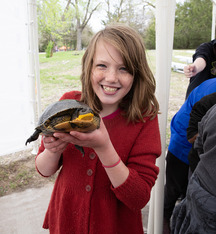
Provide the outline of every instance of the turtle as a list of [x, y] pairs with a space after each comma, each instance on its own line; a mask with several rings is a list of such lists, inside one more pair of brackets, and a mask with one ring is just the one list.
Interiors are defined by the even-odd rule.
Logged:
[[[72, 99], [64, 99], [51, 104], [46, 108], [40, 117], [36, 128], [34, 133], [28, 138], [25, 144], [26, 145], [31, 142], [37, 140], [40, 134], [48, 136], [52, 136], [54, 132], [59, 132], [68, 133], [71, 131], [87, 132], [92, 131], [99, 128], [100, 124], [100, 119], [99, 115], [95, 112], [86, 104], [82, 102]], [[84, 152], [82, 147], [75, 145], [81, 152], [84, 156]]]

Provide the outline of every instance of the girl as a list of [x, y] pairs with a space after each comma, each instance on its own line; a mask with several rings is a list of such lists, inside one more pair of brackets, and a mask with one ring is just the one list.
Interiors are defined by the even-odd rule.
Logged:
[[[70, 132], [70, 134], [56, 133], [51, 137], [43, 137], [36, 161], [37, 170], [44, 176], [49, 176], [53, 174], [61, 167], [61, 169], [55, 184], [43, 227], [50, 230], [50, 233], [74, 234], [112, 234], [116, 233], [120, 234], [143, 233], [141, 210], [149, 201], [151, 189], [155, 182], [158, 172], [158, 168], [155, 164], [156, 158], [161, 154], [161, 147], [157, 115], [159, 107], [155, 95], [155, 81], [147, 63], [144, 46], [141, 37], [130, 27], [122, 25], [116, 25], [107, 27], [96, 34], [91, 41], [83, 57], [81, 78], [82, 86], [82, 92], [74, 91], [66, 93], [60, 99], [76, 99], [88, 104], [91, 108], [100, 113], [101, 119], [100, 129], [87, 133]], [[81, 153], [76, 149], [75, 144], [84, 147], [85, 157], [81, 157]]]

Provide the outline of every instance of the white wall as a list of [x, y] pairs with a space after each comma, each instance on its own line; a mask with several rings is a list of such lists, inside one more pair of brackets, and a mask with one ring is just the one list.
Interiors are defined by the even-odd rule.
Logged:
[[31, 79], [28, 75], [29, 71], [29, 55], [28, 50], [29, 46], [28, 37], [28, 17], [27, 0], [18, 1], [16, 0], [11, 0], [9, 1], [2, 1], [0, 11], [0, 156], [24, 149], [26, 149], [25, 142], [34, 129], [34, 111], [31, 98]]

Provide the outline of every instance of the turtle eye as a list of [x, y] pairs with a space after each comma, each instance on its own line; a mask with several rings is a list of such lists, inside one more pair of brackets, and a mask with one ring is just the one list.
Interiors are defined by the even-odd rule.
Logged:
[[88, 108], [82, 108], [81, 110], [80, 108], [79, 115], [82, 115], [90, 112]]

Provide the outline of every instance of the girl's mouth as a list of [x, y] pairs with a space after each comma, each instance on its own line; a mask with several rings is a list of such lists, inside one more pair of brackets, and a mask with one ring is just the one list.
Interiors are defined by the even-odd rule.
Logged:
[[116, 93], [119, 88], [107, 86], [102, 85], [102, 87], [105, 92], [105, 93], [112, 94]]

